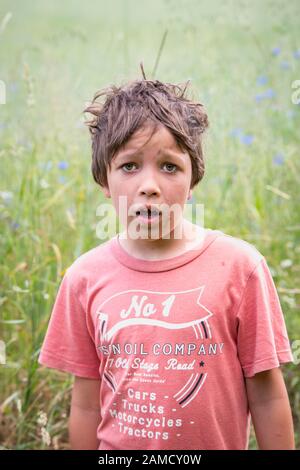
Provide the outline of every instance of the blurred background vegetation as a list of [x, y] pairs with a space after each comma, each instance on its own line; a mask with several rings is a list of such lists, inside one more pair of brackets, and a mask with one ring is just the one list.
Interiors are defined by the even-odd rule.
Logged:
[[[300, 175], [299, 142], [300, 107], [291, 100], [293, 81], [300, 78], [299, 2], [278, 0], [247, 1], [239, 0], [154, 0], [150, 2], [134, 0], [34, 1], [0, 0], [0, 80], [6, 85], [6, 104], [0, 104], [0, 263], [0, 338], [6, 345], [6, 363], [0, 366], [1, 381], [0, 402], [0, 443], [3, 449], [68, 449], [67, 425], [72, 379], [68, 374], [39, 367], [37, 359], [58, 287], [66, 268], [82, 253], [102, 242], [96, 236], [96, 208], [103, 199], [100, 189], [93, 181], [90, 169], [91, 156], [89, 136], [82, 111], [97, 89], [112, 83], [119, 84], [132, 78], [142, 78], [139, 64], [142, 60], [147, 78], [180, 83], [190, 79], [193, 96], [205, 105], [210, 121], [210, 129], [205, 140], [206, 176], [194, 192], [195, 201], [205, 204], [205, 225], [244, 239], [255, 245], [266, 257], [279, 294], [292, 344], [300, 338], [299, 294], [300, 290], [299, 201]], [[298, 364], [288, 364], [283, 368], [293, 412], [297, 446], [300, 450], [300, 373]], [[256, 442], [252, 432], [250, 448], [255, 450]]]

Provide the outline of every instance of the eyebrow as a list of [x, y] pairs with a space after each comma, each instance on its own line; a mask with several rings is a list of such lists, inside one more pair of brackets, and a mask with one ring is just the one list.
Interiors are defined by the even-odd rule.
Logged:
[[[185, 153], [180, 153], [173, 151], [170, 149], [161, 149], [158, 153], [158, 155], [162, 154], [168, 156], [178, 158], [184, 162], [185, 160]], [[124, 158], [131, 158], [138, 157], [144, 154], [142, 153], [144, 152], [137, 150], [139, 151], [134, 151], [125, 153], [125, 152], [118, 155], [117, 154], [116, 160], [118, 160]]]

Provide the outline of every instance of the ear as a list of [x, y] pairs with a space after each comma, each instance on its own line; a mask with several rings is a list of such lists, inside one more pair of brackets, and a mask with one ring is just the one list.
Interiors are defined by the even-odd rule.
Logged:
[[192, 190], [189, 191], [188, 200], [190, 200], [192, 199]]

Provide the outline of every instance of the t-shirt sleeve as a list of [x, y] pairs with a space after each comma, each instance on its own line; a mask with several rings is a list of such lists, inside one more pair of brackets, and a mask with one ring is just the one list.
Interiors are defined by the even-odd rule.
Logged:
[[88, 329], [86, 312], [80, 300], [78, 291], [74, 287], [72, 279], [67, 270], [59, 288], [52, 312], [50, 320], [38, 360], [39, 363], [46, 366], [68, 372], [82, 377], [99, 379], [99, 368], [100, 362], [92, 335]]
[[284, 318], [276, 288], [271, 273], [264, 257], [263, 257], [251, 274], [247, 281], [237, 313], [238, 326], [237, 343], [238, 355], [243, 371], [245, 377], [251, 377], [262, 371], [278, 367], [282, 363], [293, 362], [293, 358]]

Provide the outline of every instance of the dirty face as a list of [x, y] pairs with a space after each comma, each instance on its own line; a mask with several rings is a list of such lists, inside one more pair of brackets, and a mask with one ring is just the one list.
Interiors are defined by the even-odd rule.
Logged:
[[[192, 175], [192, 167], [189, 155], [180, 148], [171, 132], [165, 126], [160, 125], [153, 134], [153, 127], [149, 125], [138, 130], [131, 138], [115, 155], [107, 172], [108, 186], [104, 188], [105, 196], [111, 198], [120, 220], [128, 228], [132, 228], [139, 233], [139, 238], [157, 240], [164, 238], [170, 239], [174, 233], [174, 229], [182, 224], [184, 207], [189, 194]], [[126, 208], [120, 201], [126, 202]]]

